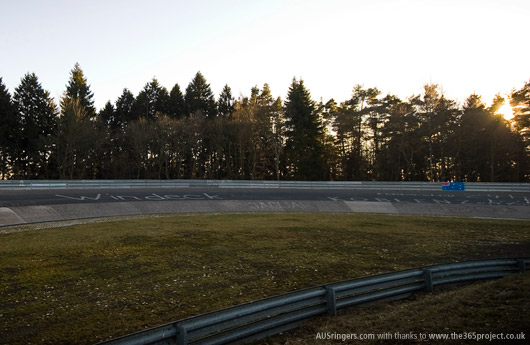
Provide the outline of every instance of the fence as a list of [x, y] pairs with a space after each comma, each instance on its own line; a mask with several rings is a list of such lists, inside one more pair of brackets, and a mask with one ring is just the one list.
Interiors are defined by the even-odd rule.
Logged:
[[[50, 189], [91, 189], [144, 188], [179, 188], [202, 187], [229, 188], [292, 188], [315, 189], [348, 189], [371, 190], [395, 190], [404, 191], [408, 190], [423, 191], [442, 191], [443, 182], [400, 182], [346, 181], [271, 181], [261, 180], [257, 181], [245, 180], [6, 180], [0, 182], [0, 190]], [[530, 183], [465, 183], [466, 190], [472, 191], [501, 192], [530, 192]]]
[[238, 344], [260, 339], [298, 327], [300, 323], [310, 318], [324, 314], [336, 315], [338, 309], [381, 300], [407, 298], [413, 291], [432, 291], [434, 286], [461, 282], [499, 278], [519, 272], [525, 272], [530, 262], [530, 258], [522, 259], [504, 259], [446, 264], [396, 272], [319, 286], [253, 302], [182, 320], [102, 343], [106, 345], [202, 344]]

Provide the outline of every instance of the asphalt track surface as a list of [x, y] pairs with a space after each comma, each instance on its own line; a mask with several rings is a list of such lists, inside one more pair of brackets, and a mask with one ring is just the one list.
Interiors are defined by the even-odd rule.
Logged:
[[389, 191], [341, 189], [236, 188], [198, 187], [189, 188], [141, 188], [119, 189], [67, 189], [0, 191], [0, 226], [53, 221], [114, 216], [148, 214], [238, 212], [348, 212], [415, 214], [492, 218], [530, 219], [530, 192], [480, 192], [458, 191]]
[[420, 191], [377, 191], [326, 189], [254, 189], [194, 188], [136, 188], [134, 189], [116, 189], [68, 190], [64, 189], [46, 190], [0, 191], [0, 207], [29, 206], [114, 202], [165, 201], [217, 200], [244, 201], [252, 200], [275, 201], [344, 201], [428, 204], [512, 206], [529, 206], [530, 213], [530, 193], [502, 192], [477, 192], [455, 191], [424, 192]]

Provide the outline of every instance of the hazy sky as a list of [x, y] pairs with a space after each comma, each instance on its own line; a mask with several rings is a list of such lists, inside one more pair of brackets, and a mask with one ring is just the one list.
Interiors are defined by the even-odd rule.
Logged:
[[506, 94], [513, 88], [521, 88], [530, 78], [530, 46], [529, 42], [530, 0], [377, 0], [373, 1], [343, 0], [227, 0], [172, 1], [168, 0], [133, 1], [112, 0], [72, 1], [0, 0], [0, 75], [12, 93], [26, 72], [35, 72], [44, 87], [57, 101], [64, 90], [74, 63], [79, 62], [95, 95], [96, 107], [101, 108], [107, 100], [115, 101], [125, 87], [137, 94], [154, 76], [169, 90], [178, 82], [183, 92], [198, 69], [203, 73], [217, 97], [226, 83], [230, 86], [235, 96], [249, 95], [251, 87], [269, 83], [274, 96], [285, 97], [293, 77], [302, 78], [315, 100], [334, 98], [338, 103], [348, 99], [355, 84], [378, 88], [384, 93], [396, 94], [404, 99], [422, 92], [422, 86], [429, 82], [439, 83], [448, 97], [461, 102], [473, 92], [479, 93], [488, 104], [496, 93]]

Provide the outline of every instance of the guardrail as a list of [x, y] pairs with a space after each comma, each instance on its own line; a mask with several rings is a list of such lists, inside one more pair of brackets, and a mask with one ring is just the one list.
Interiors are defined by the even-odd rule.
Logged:
[[444, 264], [401, 271], [324, 285], [277, 296], [178, 321], [112, 340], [100, 343], [105, 345], [194, 344], [208, 345], [221, 344], [245, 343], [283, 332], [297, 327], [305, 320], [323, 314], [336, 315], [339, 309], [381, 300], [407, 298], [413, 291], [432, 291], [434, 286], [461, 282], [499, 278], [519, 272], [525, 272], [530, 264], [530, 258], [520, 258], [518, 259], [502, 259]]
[[[247, 180], [1, 180], [0, 185], [0, 190], [50, 189], [114, 189], [143, 188], [147, 187], [154, 188], [179, 188], [202, 187], [231, 188], [290, 188], [313, 189], [348, 189], [371, 190], [390, 190], [405, 191], [409, 190], [422, 191], [442, 191], [443, 182], [398, 182], [348, 181], [287, 181]], [[530, 183], [466, 183], [465, 186], [467, 191], [506, 192], [530, 192]]]

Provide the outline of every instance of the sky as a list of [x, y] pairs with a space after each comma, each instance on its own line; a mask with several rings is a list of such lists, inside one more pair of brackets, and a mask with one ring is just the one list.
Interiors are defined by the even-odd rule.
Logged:
[[45, 89], [58, 101], [63, 93], [75, 63], [79, 63], [92, 90], [97, 109], [102, 108], [107, 101], [115, 102], [126, 87], [136, 94], [154, 77], [169, 90], [178, 82], [183, 92], [197, 71], [201, 71], [217, 97], [226, 83], [230, 86], [235, 97], [248, 96], [252, 87], [268, 83], [274, 96], [285, 98], [293, 78], [302, 79], [315, 101], [334, 99], [339, 103], [349, 99], [356, 84], [377, 88], [385, 95], [390, 92], [405, 100], [414, 94], [421, 94], [425, 83], [437, 83], [447, 97], [462, 104], [471, 93], [477, 93], [489, 104], [497, 92], [504, 96], [514, 88], [520, 90], [530, 79], [530, 51], [528, 22], [530, 18], [530, 1], [526, 0], [321, 0], [209, 0], [181, 1], [161, 0], [139, 1], [111, 0], [73, 1], [0, 0], [0, 76], [12, 94], [26, 73], [34, 71]]

